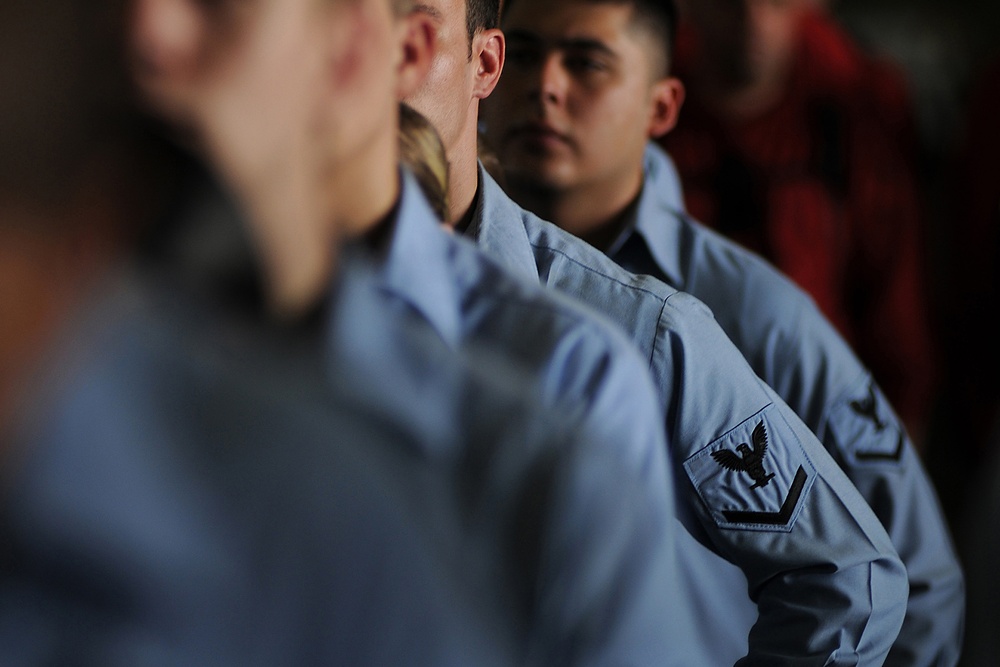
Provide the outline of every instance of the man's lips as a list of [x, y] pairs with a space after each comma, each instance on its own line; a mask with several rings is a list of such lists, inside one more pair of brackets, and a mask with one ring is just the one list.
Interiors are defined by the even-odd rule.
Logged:
[[572, 145], [572, 141], [568, 136], [545, 123], [530, 122], [514, 125], [507, 133], [509, 139], [518, 141], [530, 148], [547, 149]]

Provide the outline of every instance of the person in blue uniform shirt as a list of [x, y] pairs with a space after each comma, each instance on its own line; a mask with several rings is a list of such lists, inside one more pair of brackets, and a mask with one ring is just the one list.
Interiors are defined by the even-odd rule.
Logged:
[[[578, 411], [566, 413], [536, 397], [540, 387], [501, 349], [468, 345], [454, 352], [415, 315], [384, 295], [362, 247], [338, 258], [338, 238], [356, 206], [398, 187], [393, 149], [368, 157], [395, 176], [349, 198], [327, 198], [328, 177], [362, 165], [350, 147], [394, 123], [395, 95], [427, 67], [430, 40], [419, 19], [393, 16], [386, 0], [331, 2], [259, 0], [251, 9], [182, 0], [138, 0], [128, 5], [136, 71], [148, 103], [184, 133], [236, 196], [245, 218], [250, 274], [242, 275], [243, 263], [176, 266], [163, 238], [152, 257], [130, 261], [85, 303], [38, 375], [30, 412], [5, 434], [0, 595], [0, 664], [221, 665], [322, 663], [365, 664], [664, 664], [682, 638], [671, 635], [674, 582], [669, 476], [661, 449], [639, 440], [599, 441]], [[14, 0], [3, 7], [4, 29], [34, 27], [32, 45], [54, 16], [72, 19], [73, 30], [108, 25], [110, 3]], [[195, 190], [177, 215], [200, 222], [220, 215]], [[57, 38], [68, 63], [91, 54]], [[112, 128], [135, 112], [115, 107], [105, 118]], [[118, 45], [121, 35], [102, 32], [91, 44]], [[44, 201], [27, 201], [40, 213], [62, 213]], [[70, 107], [82, 113], [86, 96]]]
[[[399, 91], [414, 87], [430, 52], [431, 33], [420, 16], [408, 17], [415, 25], [396, 25], [398, 48], [387, 48], [384, 41], [358, 43], [349, 23], [335, 25], [347, 31], [332, 47], [345, 69], [334, 69], [334, 84], [357, 95], [330, 96], [330, 112], [339, 114], [330, 139], [323, 144], [308, 136], [326, 124], [324, 106], [317, 109], [312, 79], [292, 92], [308, 99], [292, 108], [298, 114], [274, 130], [265, 115], [253, 120], [263, 125], [251, 130], [281, 142], [264, 146], [289, 146], [302, 152], [307, 165], [322, 176], [311, 189], [284, 189], [283, 180], [271, 185], [263, 172], [238, 173], [227, 180], [248, 183], [249, 220], [282, 220], [259, 230], [257, 247], [271, 286], [269, 301], [278, 312], [294, 312], [324, 290], [325, 243], [315, 240], [316, 211], [335, 210], [339, 236], [367, 249], [376, 270], [380, 293], [401, 311], [414, 315], [453, 351], [485, 348], [533, 379], [534, 401], [582, 421], [587, 437], [604, 445], [625, 464], [667, 481], [655, 472], [667, 465], [663, 449], [662, 418], [652, 383], [644, 376], [644, 363], [625, 338], [612, 326], [590, 310], [538, 288], [537, 281], [519, 281], [482, 256], [472, 244], [444, 232], [409, 174], [399, 174], [396, 138]], [[623, 638], [658, 623], [657, 643], [685, 646], [687, 633], [661, 630], [681, 625], [675, 606], [662, 601], [646, 604], [646, 592], [623, 600], [621, 617], [612, 619], [603, 641], [608, 652], [622, 651], [621, 661], [633, 651], [667, 654], [638, 642], [633, 648]], [[145, 87], [170, 110], [185, 104], [194, 85], [184, 67], [195, 56], [182, 52], [176, 57], [181, 69], [153, 68]], [[531, 602], [542, 604], [567, 626], [556, 638], [577, 627], [579, 608], [571, 601], [564, 608], [540, 595]], [[282, 193], [301, 210], [286, 211], [256, 197]], [[152, 57], [168, 58], [172, 35], [163, 35], [150, 49]], [[291, 55], [302, 78], [323, 58], [310, 52], [310, 61]], [[371, 6], [347, 2], [344, 12], [361, 14], [362, 25]], [[639, 549], [635, 565], [640, 571], [657, 563]], [[246, 105], [232, 104], [223, 110], [239, 117]], [[304, 220], [301, 231], [290, 230], [288, 220]], [[285, 74], [279, 77], [286, 87], [296, 83]], [[630, 562], [620, 561], [615, 567], [628, 568]], [[670, 486], [661, 497], [672, 497]]]
[[[591, 243], [629, 271], [650, 275], [703, 301], [761, 378], [771, 385], [815, 433], [880, 518], [907, 568], [910, 590], [905, 623], [888, 656], [887, 664], [954, 664], [958, 658], [964, 615], [964, 587], [961, 569], [934, 489], [903, 426], [868, 370], [803, 291], [765, 262], [686, 217], [675, 171], [669, 157], [648, 141], [672, 128], [684, 96], [682, 84], [668, 75], [675, 18], [671, 3], [550, 1], [537, 5], [516, 1], [505, 4], [507, 67], [483, 114], [486, 135], [499, 157], [509, 191], [519, 204]], [[476, 231], [479, 243], [529, 270], [528, 243], [512, 244], [509, 217], [521, 217], [537, 259], [540, 246], [549, 245], [578, 263], [590, 256], [499, 196], [489, 198], [488, 186], [483, 194], [484, 209]], [[733, 612], [723, 590], [725, 578], [715, 567], [694, 574], [706, 583], [697, 601], [707, 619], [726, 615], [728, 622], [712, 624], [705, 636], [730, 640], [713, 642], [721, 662], [735, 659], [745, 651], [745, 632], [757, 618], [754, 608], [744, 604], [740, 613]], [[581, 293], [594, 288], [571, 276], [565, 260], [547, 262], [541, 274], [550, 282]]]
[[[444, 139], [451, 167], [449, 223], [478, 237], [479, 246], [527, 278], [539, 279], [583, 299], [623, 324], [651, 363], [666, 409], [668, 442], [678, 468], [689, 474], [678, 483], [684, 498], [680, 516], [688, 527], [681, 552], [695, 562], [725, 557], [739, 563], [743, 592], [727, 590], [723, 605], [741, 596], [748, 606], [747, 577], [751, 578], [751, 593], [764, 610], [753, 647], [753, 657], [859, 654], [874, 660], [886, 654], [901, 620], [903, 588], [875, 593], [874, 610], [868, 586], [852, 578], [847, 552], [871, 543], [872, 514], [816, 441], [756, 377], [701, 304], [652, 279], [627, 273], [591, 247], [526, 214], [508, 199], [476, 160], [479, 101], [489, 95], [503, 66], [504, 35], [495, 29], [497, 4], [456, 1], [417, 5], [435, 22], [440, 56], [424, 86], [405, 100], [432, 120]], [[819, 517], [830, 493], [844, 501], [849, 519], [824, 533], [815, 526], [793, 526], [803, 504], [816, 509], [801, 512]], [[816, 557], [819, 543], [830, 543], [826, 550], [839, 574], [796, 579], [809, 565], [826, 568]], [[823, 490], [802, 494], [817, 470], [798, 467], [802, 451], [822, 468]], [[684, 657], [692, 664], [718, 664], [710, 654], [692, 652]], [[840, 596], [851, 599], [851, 610], [833, 609], [826, 603]], [[786, 467], [783, 480], [775, 487], [771, 459]], [[701, 627], [691, 629], [703, 644], [718, 641]], [[799, 631], [789, 631], [790, 617], [809, 618]], [[715, 569], [729, 582], [735, 581], [722, 566]], [[723, 613], [705, 622], [715, 625], [723, 624]], [[736, 628], [747, 645], [747, 627]], [[769, 463], [750, 467], [753, 458]], [[778, 558], [775, 543], [785, 545]]]

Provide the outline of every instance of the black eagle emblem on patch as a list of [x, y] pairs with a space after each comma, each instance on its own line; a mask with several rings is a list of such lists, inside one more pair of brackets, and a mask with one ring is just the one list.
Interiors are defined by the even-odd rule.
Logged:
[[877, 431], [881, 431], [888, 425], [879, 418], [877, 410], [877, 398], [875, 392], [874, 386], [869, 384], [869, 396], [862, 400], [855, 400], [850, 402], [850, 407], [858, 414], [871, 420], [874, 424]]
[[[869, 387], [869, 393], [867, 397], [861, 400], [852, 400], [849, 404], [850, 408], [861, 417], [869, 420], [873, 423], [876, 433], [882, 433], [890, 424], [879, 417], [878, 408], [879, 403], [873, 382]], [[899, 462], [905, 449], [905, 439], [902, 429], [898, 434], [895, 448], [892, 452], [876, 451], [856, 451], [855, 455], [859, 461], [878, 461]]]
[[748, 473], [755, 483], [749, 488], [753, 489], [765, 487], [775, 475], [766, 471], [763, 465], [763, 461], [768, 445], [767, 431], [762, 420], [755, 428], [752, 434], [753, 448], [745, 443], [739, 444], [736, 449], [739, 454], [727, 449], [721, 449], [710, 454], [717, 463], [728, 470]]

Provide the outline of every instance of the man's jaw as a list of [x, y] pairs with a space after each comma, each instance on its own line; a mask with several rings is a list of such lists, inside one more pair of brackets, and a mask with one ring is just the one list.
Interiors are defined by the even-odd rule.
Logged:
[[514, 123], [503, 133], [501, 141], [502, 145], [511, 147], [516, 150], [538, 157], [573, 149], [575, 144], [571, 136], [552, 123], [544, 120], [529, 120]]

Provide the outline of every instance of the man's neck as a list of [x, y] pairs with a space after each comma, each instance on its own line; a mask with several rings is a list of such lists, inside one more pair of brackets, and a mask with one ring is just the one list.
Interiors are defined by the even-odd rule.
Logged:
[[458, 141], [448, 150], [449, 170], [449, 209], [448, 224], [457, 228], [468, 224], [478, 187], [478, 138], [477, 127], [473, 124], [462, 133]]
[[386, 215], [395, 205], [400, 195], [400, 184], [398, 152], [395, 137], [379, 151], [369, 151], [366, 156], [351, 161], [339, 168], [331, 180], [337, 186], [329, 188], [328, 192], [333, 208], [339, 212], [339, 231], [341, 238], [358, 239], [380, 224]]
[[307, 219], [309, 224], [302, 226], [296, 234], [283, 233], [273, 224], [264, 228], [264, 238], [258, 245], [262, 249], [269, 300], [272, 311], [280, 318], [295, 317], [312, 307], [326, 292], [333, 273], [337, 248], [343, 240], [359, 239], [376, 227], [396, 203], [400, 191], [398, 157], [394, 134], [384, 147], [373, 148], [357, 158], [325, 173], [328, 185], [322, 189], [324, 203], [315, 210], [308, 208]]
[[528, 179], [519, 179], [515, 174], [508, 174], [509, 193], [518, 204], [542, 218], [549, 221], [603, 251], [611, 246], [631, 220], [634, 204], [641, 193], [643, 172], [641, 168], [620, 181], [587, 185], [565, 190], [538, 187]]

